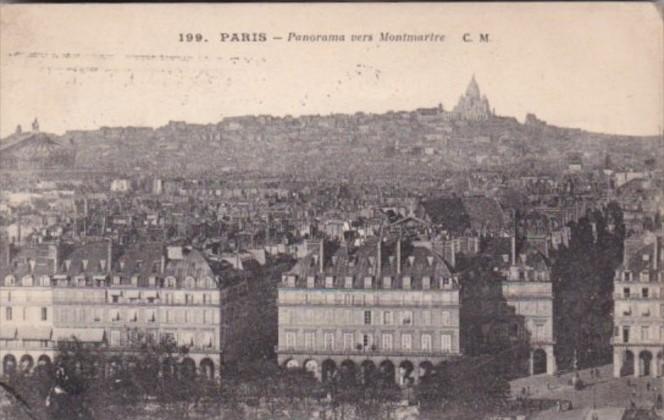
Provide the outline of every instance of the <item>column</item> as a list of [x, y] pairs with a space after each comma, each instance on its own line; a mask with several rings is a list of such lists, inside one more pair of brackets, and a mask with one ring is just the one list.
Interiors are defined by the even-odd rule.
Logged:
[[623, 356], [619, 348], [615, 347], [613, 353], [613, 376], [618, 379], [621, 375], [622, 365]]
[[546, 350], [547, 358], [547, 374], [550, 375], [555, 375], [556, 371], [556, 360], [554, 354], [553, 348], [549, 346]]
[[531, 377], [534, 373], [534, 352], [535, 351], [531, 350], [529, 352], [529, 374]]

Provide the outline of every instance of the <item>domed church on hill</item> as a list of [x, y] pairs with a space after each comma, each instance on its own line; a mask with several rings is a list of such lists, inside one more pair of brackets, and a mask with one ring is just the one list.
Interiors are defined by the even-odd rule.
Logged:
[[474, 75], [473, 76], [466, 90], [465, 95], [461, 96], [453, 111], [457, 118], [468, 120], [488, 120], [493, 114], [486, 95], [482, 95]]

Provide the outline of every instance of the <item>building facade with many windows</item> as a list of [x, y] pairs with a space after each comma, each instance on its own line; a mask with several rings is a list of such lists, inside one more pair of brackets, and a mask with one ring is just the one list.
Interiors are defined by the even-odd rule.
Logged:
[[285, 367], [302, 367], [314, 373], [317, 378], [324, 380], [340, 375], [366, 378], [376, 373], [401, 385], [415, 382], [441, 362], [460, 356], [459, 329], [459, 291], [457, 279], [452, 274], [443, 259], [432, 251], [430, 243], [371, 239], [356, 249], [343, 245], [336, 250], [321, 243], [319, 252], [314, 252], [299, 260], [291, 271], [283, 275], [278, 294], [278, 360]]
[[614, 282], [614, 335], [613, 339], [614, 359], [614, 376], [664, 376], [664, 270], [661, 266], [664, 262], [661, 235], [647, 234], [633, 242], [630, 247], [626, 242], [623, 264], [615, 273]]
[[[242, 310], [229, 311], [230, 307], [242, 304], [242, 288], [246, 292], [246, 284], [242, 282], [226, 283], [221, 279], [218, 264], [207, 260], [199, 251], [180, 247], [167, 247], [159, 243], [145, 243], [127, 246], [122, 254], [115, 250], [110, 240], [100, 240], [69, 247], [59, 244], [10, 249], [0, 272], [0, 355], [3, 376], [19, 369], [29, 373], [36, 365], [51, 364], [57, 355], [57, 343], [75, 339], [84, 343], [105, 347], [119, 352], [129, 350], [136, 340], [149, 337], [155, 340], [169, 339], [188, 350], [182, 362], [184, 368], [214, 378], [226, 356], [238, 353], [234, 338], [240, 331], [225, 314]], [[45, 248], [51, 251], [45, 253], [38, 251]]]

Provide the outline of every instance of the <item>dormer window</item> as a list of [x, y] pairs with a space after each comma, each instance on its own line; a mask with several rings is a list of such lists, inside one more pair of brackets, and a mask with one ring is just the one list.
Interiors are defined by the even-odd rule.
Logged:
[[364, 278], [364, 288], [367, 289], [371, 289], [372, 287], [372, 277], [368, 276]]
[[27, 275], [22, 278], [22, 286], [27, 287], [31, 287], [33, 284], [33, 277], [29, 275]]
[[404, 278], [403, 276], [403, 289], [407, 289], [405, 290], [411, 289], [411, 279], [409, 276], [405, 276]]
[[415, 257], [413, 256], [408, 256], [408, 262], [410, 266], [413, 266], [414, 264]]
[[135, 275], [131, 277], [131, 284], [133, 287], [137, 287], [138, 285], [138, 275]]
[[120, 285], [120, 276], [113, 276], [112, 280], [112, 284], [115, 286]]
[[16, 282], [15, 278], [13, 275], [9, 275], [5, 277], [5, 286], [15, 286], [15, 282]]
[[193, 289], [195, 285], [195, 281], [193, 277], [189, 276], [185, 278], [185, 288], [189, 289]]
[[64, 261], [65, 271], [69, 271], [71, 266], [71, 260], [68, 259]]
[[623, 276], [623, 280], [627, 282], [633, 281], [632, 280], [632, 273], [629, 271], [624, 271]]
[[643, 282], [649, 282], [650, 280], [650, 275], [649, 271], [645, 271], [645, 270], [640, 273], [640, 281]]
[[148, 284], [150, 287], [154, 287], [156, 284], [156, 276], [150, 276], [148, 279]]
[[313, 276], [308, 276], [307, 279], [307, 288], [314, 288], [315, 284], [315, 277]]
[[286, 275], [286, 280], [287, 286], [292, 288], [295, 287], [295, 276], [291, 275], [287, 276]]
[[331, 276], [326, 276], [325, 279], [325, 287], [328, 288], [333, 288], [333, 277]]
[[344, 280], [344, 287], [347, 289], [351, 289], [353, 286], [353, 279], [351, 276], [347, 276]]
[[176, 286], [176, 281], [175, 277], [171, 276], [168, 276], [165, 280], [165, 287], [168, 288], [175, 288]]
[[106, 271], [106, 261], [105, 259], [101, 259], [99, 262], [99, 271], [102, 272]]
[[422, 282], [422, 286], [423, 290], [429, 290], [430, 288], [431, 280], [430, 282], [430, 277], [423, 277]]

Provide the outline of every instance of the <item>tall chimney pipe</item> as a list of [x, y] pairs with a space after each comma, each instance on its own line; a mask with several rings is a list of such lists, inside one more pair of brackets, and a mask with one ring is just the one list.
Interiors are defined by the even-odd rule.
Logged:
[[655, 236], [654, 246], [653, 259], [653, 270], [658, 270], [659, 258], [659, 237]]
[[382, 257], [381, 253], [382, 249], [381, 250], [382, 244], [382, 231], [381, 234], [378, 239], [377, 245], [376, 264], [376, 279], [377, 279], [381, 276], [382, 266]]
[[319, 272], [322, 273], [324, 272], [324, 238], [321, 238], [319, 246]]
[[113, 245], [112, 240], [111, 238], [108, 238], [107, 255], [107, 273], [110, 274], [112, 269], [112, 249]]
[[399, 237], [396, 244], [396, 270], [397, 274], [401, 274], [401, 236], [399, 236]]

